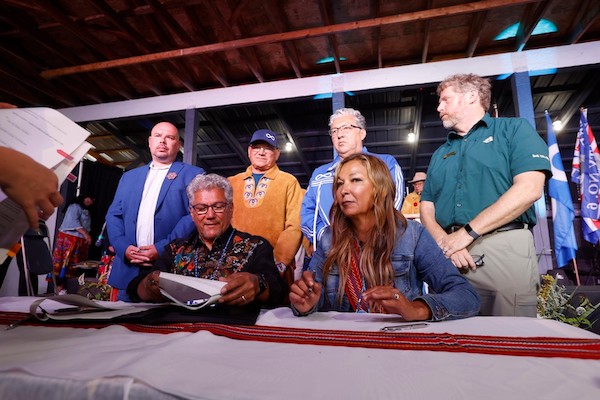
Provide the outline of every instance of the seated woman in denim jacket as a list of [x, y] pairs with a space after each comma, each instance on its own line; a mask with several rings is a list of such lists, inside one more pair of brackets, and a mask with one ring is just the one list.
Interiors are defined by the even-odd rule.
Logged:
[[[316, 311], [344, 311], [400, 314], [406, 321], [427, 320], [439, 320], [472, 316], [478, 314], [480, 303], [479, 296], [473, 288], [444, 255], [428, 232], [418, 223], [406, 219], [394, 207], [394, 183], [386, 165], [376, 157], [364, 154], [356, 154], [343, 160], [336, 168], [333, 188], [335, 199], [331, 212], [332, 225], [325, 231], [308, 269], [291, 287], [290, 296], [291, 307], [297, 315], [306, 315]], [[429, 285], [429, 293], [423, 293], [423, 281]]]

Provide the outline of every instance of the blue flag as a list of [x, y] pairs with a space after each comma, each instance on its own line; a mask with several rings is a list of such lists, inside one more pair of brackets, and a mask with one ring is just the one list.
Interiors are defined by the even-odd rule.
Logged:
[[583, 222], [583, 236], [585, 240], [593, 244], [598, 244], [600, 239], [599, 203], [600, 189], [600, 173], [598, 167], [598, 161], [600, 154], [595, 138], [589, 125], [585, 114], [585, 110], [581, 109], [580, 126], [578, 136], [580, 141], [581, 171], [580, 185], [581, 195], [581, 215]]
[[573, 223], [575, 214], [567, 177], [565, 173], [551, 119], [548, 113], [546, 113], [547, 127], [547, 138], [551, 163], [552, 176], [548, 183], [548, 193], [551, 198], [554, 238], [554, 251], [556, 260], [558, 267], [562, 267], [567, 264], [570, 260], [575, 258], [578, 247], [576, 241]]

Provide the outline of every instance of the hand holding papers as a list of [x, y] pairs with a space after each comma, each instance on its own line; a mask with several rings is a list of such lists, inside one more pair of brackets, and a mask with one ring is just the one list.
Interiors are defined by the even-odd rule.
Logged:
[[[49, 179], [47, 183], [56, 187], [50, 193], [55, 192], [91, 146], [85, 140], [90, 133], [57, 111], [47, 108], [31, 108], [19, 109], [0, 109], [0, 148], [8, 154], [17, 155], [17, 161], [12, 163], [9, 169], [3, 168], [4, 180], [13, 180], [13, 182], [2, 184], [2, 188], [7, 188], [7, 193], [0, 191], [0, 261], [5, 258], [6, 250], [16, 242], [31, 223], [35, 226], [37, 209], [49, 214], [59, 201], [55, 194], [45, 200], [34, 200], [36, 194], [43, 195], [44, 191], [40, 189], [28, 198], [18, 191], [34, 188], [35, 184], [30, 175], [40, 176], [33, 171], [23, 171], [32, 165], [45, 173], [44, 167], [52, 170], [56, 176]], [[23, 212], [23, 207], [29, 207], [29, 217]], [[6, 193], [17, 199], [17, 202], [7, 198]]]
[[221, 297], [220, 290], [227, 283], [219, 281], [180, 275], [164, 272], [160, 272], [159, 285], [161, 294], [177, 304], [191, 310], [197, 310], [212, 305]]

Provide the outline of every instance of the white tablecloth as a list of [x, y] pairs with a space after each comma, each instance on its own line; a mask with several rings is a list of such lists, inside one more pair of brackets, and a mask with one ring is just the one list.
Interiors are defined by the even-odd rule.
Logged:
[[[31, 390], [44, 390], [44, 398], [82, 398], [82, 393], [93, 399], [132, 398], [167, 398], [171, 396], [196, 399], [415, 399], [597, 399], [600, 395], [600, 361], [564, 358], [544, 358], [424, 351], [371, 349], [242, 341], [216, 336], [208, 332], [159, 334], [133, 332], [122, 326], [110, 326], [102, 329], [20, 326], [11, 330], [0, 330], [0, 399], [32, 399]], [[442, 332], [497, 336], [583, 338], [600, 339], [599, 335], [555, 321], [525, 318], [493, 317], [476, 317], [470, 319], [432, 323], [417, 332]], [[288, 308], [264, 311], [258, 319], [258, 325], [361, 331], [376, 331], [384, 326], [399, 322], [392, 316], [343, 313], [318, 313], [302, 318], [294, 317]], [[25, 311], [33, 299], [29, 298], [0, 297], [0, 311]]]

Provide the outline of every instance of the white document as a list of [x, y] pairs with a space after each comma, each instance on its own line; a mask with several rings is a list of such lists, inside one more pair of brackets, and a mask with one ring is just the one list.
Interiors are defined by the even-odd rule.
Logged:
[[[24, 153], [56, 173], [60, 186], [66, 178], [92, 146], [86, 139], [90, 133], [86, 130], [56, 110], [48, 108], [20, 108], [15, 109], [0, 109], [0, 146], [11, 148]], [[0, 262], [4, 261], [8, 249], [17, 242], [28, 227], [27, 217], [20, 207], [11, 200], [6, 198], [5, 194], [0, 189]]]
[[160, 272], [159, 283], [161, 293], [175, 303], [190, 310], [197, 310], [212, 305], [221, 297], [220, 290], [227, 283], [221, 281], [192, 277], [164, 272]]
[[[54, 320], [63, 320], [63, 321], [80, 319], [89, 320], [109, 320], [120, 316], [138, 313], [151, 309], [164, 306], [164, 304], [133, 303], [96, 301], [77, 294], [69, 294], [41, 298], [34, 301], [30, 306], [30, 312], [32, 316], [41, 321]], [[61, 307], [53, 303], [56, 302], [70, 307]], [[40, 306], [44, 302], [44, 307]]]

